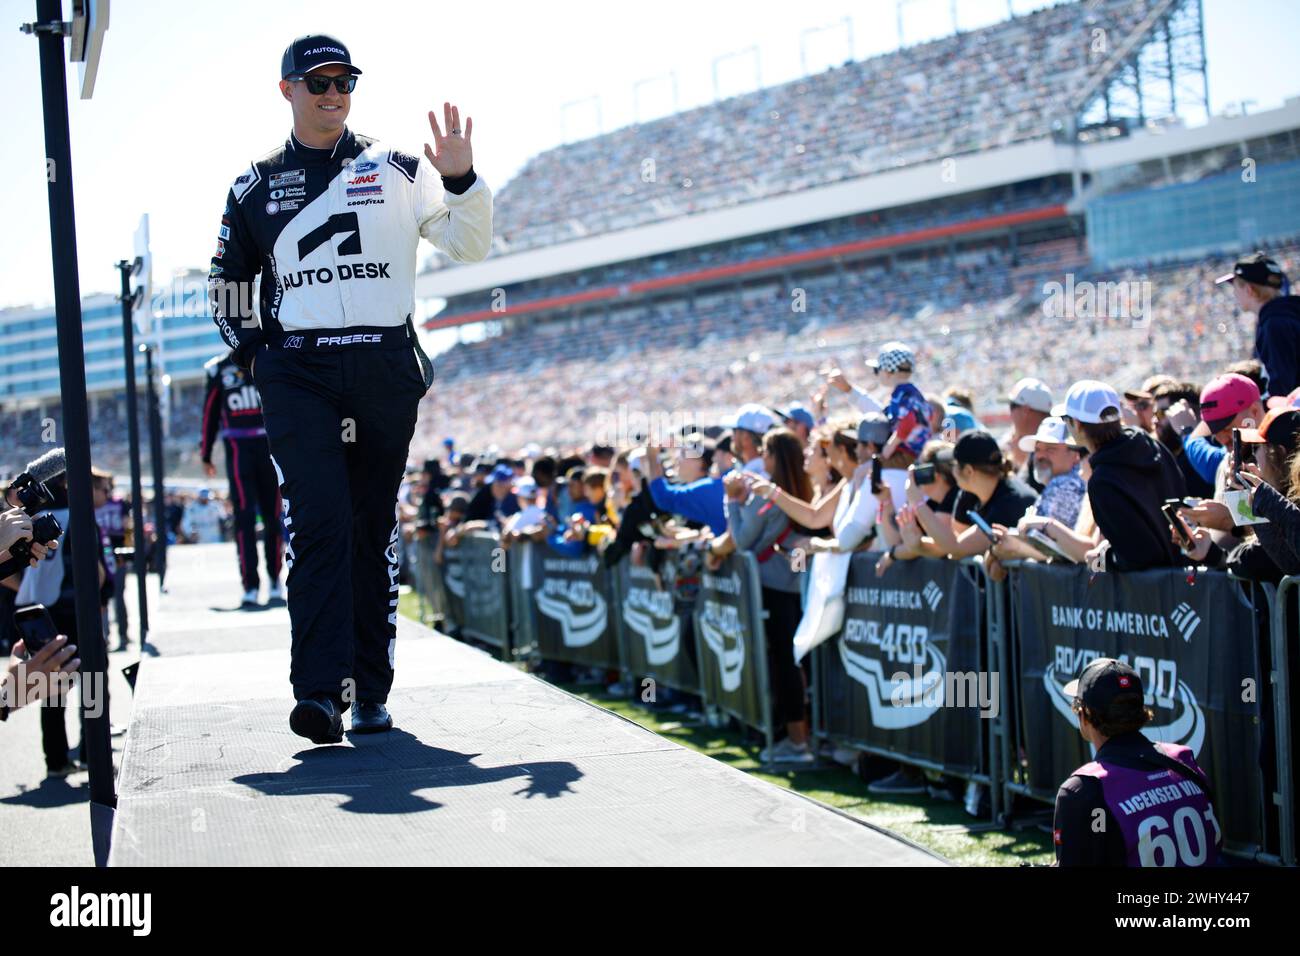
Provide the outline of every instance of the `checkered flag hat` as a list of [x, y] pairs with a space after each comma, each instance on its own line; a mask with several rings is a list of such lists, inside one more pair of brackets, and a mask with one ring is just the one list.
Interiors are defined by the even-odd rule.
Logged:
[[904, 343], [897, 341], [892, 341], [886, 343], [880, 350], [878, 358], [874, 360], [867, 360], [866, 365], [881, 371], [892, 372], [914, 368], [914, 356], [911, 348]]

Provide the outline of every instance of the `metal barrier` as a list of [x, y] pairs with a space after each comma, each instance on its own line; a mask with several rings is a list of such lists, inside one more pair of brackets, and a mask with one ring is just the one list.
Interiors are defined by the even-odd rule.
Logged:
[[597, 553], [589, 552], [578, 557], [564, 555], [538, 544], [537, 585], [531, 592], [530, 608], [533, 612], [537, 651], [544, 659], [609, 669], [620, 669], [619, 645], [612, 606], [614, 602], [609, 575]]
[[1122, 574], [1092, 574], [1084, 568], [1027, 563], [1010, 570], [1011, 669], [1017, 680], [1013, 697], [1015, 762], [1005, 775], [1007, 791], [1051, 803], [1060, 782], [1092, 757], [1063, 688], [1089, 660], [1099, 656], [1126, 658], [1141, 675], [1155, 719], [1142, 730], [1150, 738], [1189, 746], [1213, 783], [1212, 796], [1223, 822], [1225, 850], [1268, 861], [1265, 774], [1259, 763], [1262, 740], [1258, 681], [1267, 630], [1257, 618], [1255, 600], [1244, 595], [1242, 584], [1215, 570], [1192, 575], [1183, 569], [1160, 569]]
[[992, 632], [985, 597], [989, 583], [980, 562], [925, 558], [896, 564], [879, 579], [874, 573], [878, 552], [854, 554], [847, 579], [845, 622], [841, 633], [813, 649], [815, 734], [845, 746], [986, 787], [993, 818], [1001, 816], [1000, 760], [997, 745], [1003, 715], [1001, 687], [991, 687], [1000, 672], [991, 666], [990, 644]]
[[[1268, 863], [1296, 865], [1295, 775], [1292, 694], [1295, 637], [1300, 633], [1300, 576], [1286, 577], [1276, 589], [1215, 572], [1169, 569], [1097, 576], [1077, 567], [1010, 562], [1006, 580], [992, 581], [979, 561], [918, 560], [875, 581], [873, 552], [853, 556], [844, 629], [812, 652], [813, 735], [988, 787], [993, 820], [1006, 824], [1016, 796], [1053, 804], [1060, 781], [1090, 757], [1061, 688], [1092, 655], [1127, 656], [1142, 675], [1158, 718], [1147, 735], [1190, 745], [1211, 777], [1224, 826], [1225, 850]], [[499, 646], [506, 657], [534, 653], [548, 659], [619, 669], [701, 697], [706, 705], [760, 731], [771, 749], [774, 733], [761, 584], [753, 554], [733, 553], [716, 572], [704, 572], [694, 608], [679, 601], [649, 570], [624, 562], [611, 574], [595, 554], [569, 558], [530, 542], [502, 553], [494, 534], [471, 534], [436, 568], [430, 547], [420, 547], [417, 574], [423, 607], [436, 608], [435, 589], [445, 589], [446, 612], [467, 635]], [[999, 676], [995, 713], [971, 725], [947, 716], [919, 735], [912, 731], [935, 717], [922, 698], [950, 674], [951, 654], [936, 662], [930, 628], [959, 637], [958, 671]], [[1261, 719], [1272, 724], [1273, 740], [1262, 759], [1275, 761], [1276, 785], [1270, 788], [1254, 757], [1261, 751]], [[920, 668], [900, 685], [907, 700], [892, 708], [893, 678], [886, 665]], [[1266, 672], [1269, 678], [1259, 701], [1237, 691], [1240, 680]], [[877, 601], [873, 615], [852, 611], [855, 603]], [[871, 597], [872, 589], [898, 592]]]
[[1281, 581], [1273, 598], [1271, 612], [1271, 646], [1272, 656], [1270, 672], [1277, 758], [1277, 786], [1271, 797], [1279, 813], [1279, 854], [1282, 864], [1296, 866], [1296, 783], [1294, 774], [1293, 715], [1291, 708], [1291, 638], [1300, 635], [1300, 576], [1288, 576]]
[[726, 557], [716, 571], [703, 570], [694, 614], [695, 636], [701, 695], [706, 704], [763, 733], [770, 754], [774, 739], [764, 620], [766, 616], [761, 603], [761, 586], [757, 561], [751, 552], [734, 552]]
[[702, 697], [695, 639], [694, 612], [696, 601], [678, 600], [675, 587], [665, 581], [676, 579], [676, 562], [665, 558], [658, 574], [648, 566], [633, 564], [630, 559], [623, 559], [614, 570], [612, 583], [615, 591], [616, 621], [625, 676], [653, 680], [656, 684]]

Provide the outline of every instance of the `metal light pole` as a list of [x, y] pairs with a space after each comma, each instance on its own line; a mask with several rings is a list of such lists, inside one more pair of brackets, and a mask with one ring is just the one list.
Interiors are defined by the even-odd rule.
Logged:
[[134, 262], [120, 261], [118, 267], [121, 274], [121, 295], [123, 315], [123, 342], [126, 383], [126, 397], [132, 502], [133, 542], [133, 562], [137, 581], [139, 642], [142, 651], [148, 634], [146, 541], [144, 532], [140, 442], [137, 407], [137, 388], [135, 374], [136, 350], [134, 343], [133, 309], [136, 297], [130, 290], [130, 279], [141, 261], [137, 258]]
[[145, 354], [152, 470], [154, 490], [154, 516], [156, 536], [156, 569], [159, 579], [159, 592], [165, 592], [167, 542], [162, 431], [158, 397], [154, 382], [153, 355], [152, 346], [142, 343], [139, 348]]
[[113, 772], [107, 692], [107, 649], [98, 602], [99, 542], [93, 515], [90, 445], [67, 102], [64, 38], [72, 28], [63, 22], [60, 0], [36, 0], [37, 21], [22, 28], [37, 37], [47, 162], [48, 196], [60, 374], [60, 391], [67, 465], [66, 476], [70, 516], [67, 542], [71, 545], [78, 652], [81, 659], [83, 733], [89, 768], [92, 841], [96, 863], [106, 863], [116, 799]]

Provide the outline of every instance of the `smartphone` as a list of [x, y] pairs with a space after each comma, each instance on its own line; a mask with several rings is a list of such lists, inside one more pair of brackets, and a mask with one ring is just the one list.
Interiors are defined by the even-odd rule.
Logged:
[[926, 485], [934, 482], [936, 474], [936, 466], [932, 463], [927, 464], [918, 464], [913, 466], [913, 483], [917, 485]]
[[879, 494], [883, 488], [882, 477], [882, 468], [880, 458], [874, 455], [872, 461], [871, 484], [871, 490], [873, 494]]
[[1240, 473], [1243, 463], [1243, 450], [1240, 429], [1234, 428], [1232, 431], [1232, 447], [1234, 466], [1233, 477], [1240, 485]]
[[1054, 540], [1044, 532], [1037, 528], [1030, 528], [1025, 536], [1041, 553], [1048, 557], [1059, 558], [1072, 563], [1074, 559], [1064, 552]]
[[968, 515], [970, 522], [982, 532], [995, 544], [1000, 540], [1000, 535], [978, 513], [971, 511]]
[[1185, 524], [1177, 511], [1180, 503], [1177, 499], [1172, 499], [1162, 504], [1161, 509], [1167, 521], [1173, 529], [1176, 536], [1184, 549], [1191, 550], [1194, 546], [1194, 542]]
[[23, 641], [26, 651], [26, 657], [30, 659], [58, 635], [58, 631], [46, 607], [40, 604], [34, 604], [17, 609], [14, 614], [14, 621]]

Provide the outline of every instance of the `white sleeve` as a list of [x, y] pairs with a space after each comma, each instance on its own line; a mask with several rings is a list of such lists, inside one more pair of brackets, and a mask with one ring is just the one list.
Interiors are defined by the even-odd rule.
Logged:
[[459, 262], [475, 262], [483, 260], [489, 253], [492, 241], [493, 200], [491, 191], [481, 176], [463, 193], [458, 195], [445, 191], [439, 173], [422, 157], [419, 161], [413, 192], [416, 222], [420, 234], [442, 252]]
[[850, 397], [858, 409], [863, 413], [884, 413], [884, 408], [872, 397], [868, 391], [858, 386], [852, 386], [852, 391]]
[[871, 492], [869, 481], [864, 481], [854, 494], [848, 518], [842, 528], [838, 530], [836, 536], [841, 549], [850, 550], [855, 548], [870, 536], [877, 522], [879, 504], [876, 498]]

